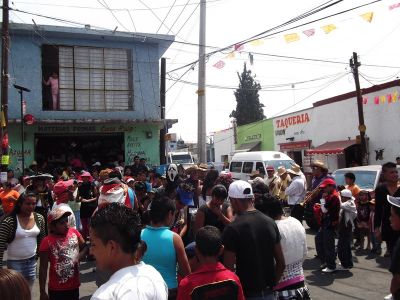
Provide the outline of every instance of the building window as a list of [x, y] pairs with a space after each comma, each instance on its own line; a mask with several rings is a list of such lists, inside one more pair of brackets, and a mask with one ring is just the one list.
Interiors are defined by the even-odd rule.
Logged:
[[131, 51], [126, 49], [100, 48], [95, 47], [65, 46], [44, 45], [42, 52], [43, 68], [43, 110], [50, 110], [75, 111], [111, 111], [132, 110], [133, 106], [133, 101], [131, 59]]

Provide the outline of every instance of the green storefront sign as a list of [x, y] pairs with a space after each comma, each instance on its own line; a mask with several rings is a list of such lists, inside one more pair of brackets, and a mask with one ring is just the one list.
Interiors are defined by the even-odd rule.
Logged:
[[260, 121], [240, 126], [237, 127], [237, 140], [236, 149], [242, 149], [246, 148], [246, 145], [254, 145], [259, 143], [259, 150], [264, 151], [274, 151], [274, 129], [272, 119], [267, 119]]

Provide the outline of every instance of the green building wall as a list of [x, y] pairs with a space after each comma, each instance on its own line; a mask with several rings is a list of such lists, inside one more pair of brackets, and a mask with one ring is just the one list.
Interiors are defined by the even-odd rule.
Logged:
[[274, 151], [275, 145], [274, 138], [274, 134], [273, 119], [267, 119], [265, 120], [259, 121], [252, 123], [240, 126], [237, 127], [237, 144], [234, 146], [237, 150], [242, 144], [255, 142], [259, 141], [261, 142], [260, 149], [262, 151]]

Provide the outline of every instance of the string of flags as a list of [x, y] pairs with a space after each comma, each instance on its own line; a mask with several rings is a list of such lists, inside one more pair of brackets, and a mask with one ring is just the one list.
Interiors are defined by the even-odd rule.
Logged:
[[363, 104], [365, 105], [372, 104], [377, 105], [390, 104], [399, 102], [400, 103], [399, 93], [398, 90], [395, 90], [391, 93], [383, 95], [375, 96], [371, 99], [369, 97], [365, 96], [363, 98]]
[[[249, 45], [255, 47], [261, 46], [265, 43], [263, 39], [257, 39], [251, 41], [247, 43], [240, 43], [234, 45], [232, 51], [230, 52], [221, 59], [215, 62], [212, 66], [217, 69], [222, 69], [227, 65], [223, 60], [228, 60], [235, 59], [237, 53], [244, 52], [245, 46]], [[304, 36], [308, 38], [313, 37], [317, 32], [318, 28], [309, 28], [300, 32], [295, 32], [284, 34], [283, 37], [286, 43], [292, 43], [301, 40], [301, 37]], [[338, 29], [335, 24], [327, 24], [320, 27], [319, 29], [326, 35]], [[365, 21], [369, 23], [372, 23], [374, 16], [374, 11], [364, 13], [359, 16]], [[392, 10], [400, 8], [400, 2], [388, 6], [389, 10]], [[253, 54], [249, 53], [249, 60], [251, 65], [255, 64], [254, 63], [254, 58]]]

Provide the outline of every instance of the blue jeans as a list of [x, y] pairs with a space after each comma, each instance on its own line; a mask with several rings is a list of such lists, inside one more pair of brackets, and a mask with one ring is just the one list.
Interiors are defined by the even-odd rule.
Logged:
[[330, 226], [325, 225], [327, 224], [322, 224], [322, 226], [319, 230], [315, 237], [315, 242], [317, 254], [321, 260], [322, 263], [326, 263], [327, 267], [331, 269], [336, 269], [336, 264], [335, 259], [336, 261], [335, 240], [335, 230]]
[[353, 267], [352, 252], [351, 250], [352, 232], [351, 228], [347, 228], [340, 231], [338, 237], [337, 251], [338, 257], [343, 267], [348, 268], [349, 268]]
[[37, 264], [36, 257], [34, 256], [32, 257], [27, 259], [19, 260], [7, 260], [7, 267], [8, 269], [12, 269], [22, 274], [27, 281], [29, 282], [33, 282], [36, 278], [36, 268]]

